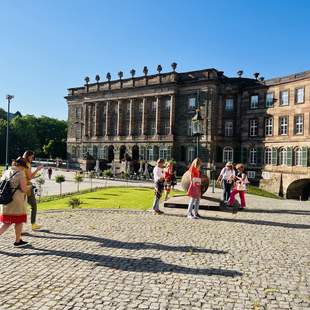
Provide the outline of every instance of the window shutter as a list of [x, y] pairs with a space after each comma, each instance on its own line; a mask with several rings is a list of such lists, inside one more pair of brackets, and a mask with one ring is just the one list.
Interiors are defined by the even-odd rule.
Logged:
[[167, 149], [167, 159], [170, 160], [172, 159], [172, 147], [169, 146]]
[[301, 162], [303, 167], [307, 167], [308, 165], [307, 166], [308, 162], [308, 148], [305, 146], [301, 148], [302, 155]]
[[291, 147], [287, 147], [287, 166], [292, 166], [293, 154], [293, 148]]
[[257, 165], [261, 165], [262, 163], [262, 148], [258, 147], [257, 150]]
[[241, 161], [243, 164], [247, 164], [248, 160], [248, 149], [244, 147], [242, 147], [241, 152]]
[[272, 150], [272, 165], [275, 165], [276, 166], [278, 162], [277, 153], [277, 148], [273, 147]]
[[146, 147], [141, 146], [139, 150], [140, 152], [139, 157], [140, 155], [140, 159], [145, 160], [146, 159], [145, 148]]

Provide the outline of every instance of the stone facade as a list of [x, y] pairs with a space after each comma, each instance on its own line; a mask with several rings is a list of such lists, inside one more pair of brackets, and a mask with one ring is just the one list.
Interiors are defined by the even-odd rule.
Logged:
[[175, 160], [179, 169], [184, 168], [196, 155], [196, 140], [192, 135], [191, 120], [198, 105], [202, 115], [204, 132], [200, 139], [199, 155], [209, 166], [219, 171], [225, 161], [242, 162], [246, 164], [250, 180], [273, 192], [295, 198], [307, 198], [309, 194], [310, 170], [309, 163], [310, 119], [310, 71], [265, 81], [261, 78], [243, 78], [239, 71], [239, 77], [228, 77], [214, 68], [182, 73], [173, 72], [147, 75], [125, 79], [111, 81], [92, 83], [87, 78], [84, 87], [69, 88], [67, 97], [69, 126], [68, 133], [68, 157], [73, 161], [80, 161], [86, 153], [102, 162], [119, 162], [126, 158], [136, 162], [143, 160], [153, 162], [160, 157]]

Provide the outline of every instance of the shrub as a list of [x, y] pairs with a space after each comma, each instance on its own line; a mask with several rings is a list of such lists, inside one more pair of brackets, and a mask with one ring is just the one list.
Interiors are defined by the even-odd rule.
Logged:
[[113, 177], [113, 173], [111, 169], [108, 169], [103, 172], [103, 173], [105, 177]]
[[79, 206], [83, 203], [82, 202], [79, 198], [73, 197], [69, 199], [68, 203], [69, 207], [74, 208], [76, 208], [81, 207]]

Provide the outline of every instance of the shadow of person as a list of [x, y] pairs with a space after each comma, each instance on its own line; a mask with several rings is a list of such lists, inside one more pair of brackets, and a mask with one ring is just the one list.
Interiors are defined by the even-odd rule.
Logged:
[[95, 242], [99, 243], [101, 247], [122, 249], [131, 250], [149, 250], [149, 249], [161, 251], [182, 252], [207, 253], [210, 254], [227, 254], [228, 252], [226, 251], [201, 248], [189, 246], [176, 246], [146, 242], [127, 242], [99, 237], [90, 235], [83, 235], [71, 234], [65, 233], [53, 232], [49, 230], [39, 230], [49, 235], [47, 236], [35, 234], [31, 236], [35, 238], [63, 240], [65, 239], [70, 240], [75, 240]]
[[225, 277], [238, 277], [243, 276], [241, 272], [235, 270], [231, 270], [215, 268], [195, 268], [180, 266], [163, 262], [160, 258], [148, 257], [138, 258], [119, 257], [89, 253], [69, 251], [51, 250], [33, 247], [27, 252], [19, 253], [13, 253], [2, 251], [0, 251], [0, 255], [4, 255], [12, 257], [37, 256], [49, 256], [75, 259], [83, 261], [95, 263], [98, 266], [125, 271], [136, 272], [161, 273], [166, 273], [164, 272], [183, 274], [207, 276], [213, 276], [213, 275]]

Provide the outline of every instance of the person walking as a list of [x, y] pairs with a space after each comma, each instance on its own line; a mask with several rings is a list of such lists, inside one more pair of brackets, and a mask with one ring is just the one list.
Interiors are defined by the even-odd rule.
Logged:
[[234, 187], [232, 192], [231, 192], [228, 204], [231, 207], [233, 207], [233, 213], [237, 213], [238, 209], [238, 206], [234, 204], [235, 202], [235, 196], [239, 193], [240, 198], [241, 202], [241, 209], [243, 209], [246, 207], [245, 194], [245, 193], [247, 189], [247, 184], [249, 183], [246, 172], [245, 173], [245, 168], [243, 164], [237, 164], [236, 169], [237, 169], [237, 173], [235, 177]]
[[27, 193], [27, 201], [28, 203], [31, 207], [31, 224], [32, 230], [37, 230], [41, 228], [42, 226], [36, 223], [37, 209], [37, 204], [34, 191], [34, 187], [31, 182], [31, 181], [43, 167], [43, 165], [39, 165], [33, 173], [32, 170], [31, 165], [34, 158], [35, 154], [33, 151], [27, 150], [23, 155], [23, 157], [26, 162], [26, 168], [24, 168], [24, 172], [26, 177], [27, 183], [30, 187]]
[[164, 185], [165, 195], [164, 200], [166, 201], [168, 198], [171, 190], [173, 177], [174, 173], [173, 168], [173, 163], [171, 162], [169, 162], [167, 166], [164, 170], [163, 174], [164, 180]]
[[231, 189], [233, 185], [235, 177], [235, 170], [233, 169], [233, 165], [231, 162], [227, 162], [225, 166], [221, 171], [219, 176], [217, 180], [217, 183], [221, 183], [223, 190], [223, 199], [224, 203], [227, 203], [229, 199], [231, 191]]
[[162, 159], [158, 159], [156, 165], [153, 170], [154, 186], [155, 191], [155, 195], [152, 209], [153, 207], [154, 214], [163, 214], [163, 212], [159, 209], [159, 205], [160, 199], [162, 195], [162, 192], [164, 188], [164, 182], [163, 169], [165, 161]]
[[200, 218], [200, 216], [198, 212], [199, 208], [201, 193], [201, 172], [200, 174], [201, 161], [199, 158], [195, 158], [197, 159], [194, 159], [189, 169], [190, 177], [190, 184], [188, 189], [187, 194], [190, 198], [190, 199], [187, 212], [187, 217], [191, 219], [196, 219]]
[[9, 180], [10, 186], [13, 192], [12, 201], [5, 205], [4, 204], [0, 205], [0, 222], [3, 224], [0, 228], [0, 235], [2, 235], [11, 225], [15, 224], [15, 239], [14, 246], [19, 247], [27, 245], [29, 243], [22, 240], [21, 237], [23, 225], [27, 220], [26, 197], [26, 193], [29, 188], [24, 172], [24, 170], [27, 166], [25, 160], [20, 157], [14, 161], [11, 168], [4, 173], [3, 179]]
[[51, 180], [52, 174], [53, 171], [51, 167], [49, 167], [48, 170], [48, 176], [49, 180]]

